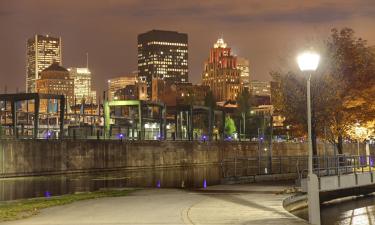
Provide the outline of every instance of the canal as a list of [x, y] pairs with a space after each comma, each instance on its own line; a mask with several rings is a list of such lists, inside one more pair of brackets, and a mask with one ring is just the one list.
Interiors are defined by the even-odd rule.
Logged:
[[78, 174], [51, 176], [25, 177], [13, 178], [0, 178], [0, 201], [5, 201], [36, 197], [55, 196], [79, 192], [95, 191], [105, 188], [145, 187], [176, 188], [198, 188], [207, 185], [212, 185], [219, 184], [222, 176], [220, 166], [214, 166], [201, 166], [165, 169], [150, 169], [131, 171], [127, 170], [113, 172], [85, 174]]
[[[375, 225], [375, 195], [369, 195], [369, 196], [346, 198], [342, 199], [333, 201], [326, 203], [321, 206], [321, 224], [324, 225]], [[293, 214], [304, 219], [308, 220], [308, 214], [307, 209], [304, 209], [293, 212]]]

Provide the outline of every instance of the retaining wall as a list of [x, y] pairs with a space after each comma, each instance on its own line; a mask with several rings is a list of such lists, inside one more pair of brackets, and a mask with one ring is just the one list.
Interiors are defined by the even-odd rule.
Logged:
[[[162, 168], [214, 164], [218, 164], [224, 159], [239, 157], [257, 157], [259, 145], [253, 142], [205, 142], [171, 141], [129, 141], [77, 140], [0, 140], [0, 177], [70, 173], [125, 169]], [[272, 156], [297, 156], [306, 155], [307, 152], [305, 143], [274, 143]], [[356, 152], [356, 145], [351, 144], [344, 147], [348, 153]], [[319, 145], [319, 150], [322, 154], [322, 145]], [[328, 153], [334, 151], [327, 148]], [[268, 154], [262, 151], [263, 156]], [[259, 148], [265, 148], [263, 144]], [[360, 147], [364, 150], [364, 145]], [[373, 152], [372, 146], [370, 151]]]

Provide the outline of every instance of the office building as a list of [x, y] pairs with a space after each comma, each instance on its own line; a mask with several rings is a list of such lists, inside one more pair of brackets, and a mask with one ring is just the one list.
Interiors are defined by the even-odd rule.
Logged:
[[84, 101], [87, 103], [96, 103], [96, 92], [92, 90], [92, 78], [91, 71], [87, 68], [77, 68], [73, 67], [68, 69], [71, 78], [74, 79], [74, 93], [76, 100], [76, 102], [80, 104]]
[[211, 49], [208, 60], [205, 62], [204, 69], [202, 76], [202, 85], [207, 86], [212, 90], [213, 94], [217, 101], [222, 101], [235, 100], [240, 92], [241, 92], [243, 87], [240, 74], [241, 72], [237, 67], [237, 57], [231, 54], [231, 48], [227, 46], [223, 39], [219, 38]]
[[271, 83], [266, 81], [252, 81], [251, 84], [251, 91], [252, 95], [257, 96], [271, 96]]
[[26, 66], [26, 92], [30, 93], [36, 91], [36, 80], [40, 78], [40, 73], [54, 62], [61, 64], [62, 62], [62, 43], [60, 37], [52, 37], [48, 35], [36, 35], [27, 41]]
[[237, 70], [238, 68], [240, 70], [240, 74], [243, 85], [243, 88], [248, 90], [249, 92], [250, 90], [250, 71], [249, 60], [245, 58], [241, 57], [237, 57]]
[[108, 100], [116, 100], [115, 97], [114, 99], [116, 91], [117, 91], [124, 88], [128, 85], [135, 85], [136, 81], [137, 83], [137, 78], [136, 74], [134, 74], [127, 76], [123, 76], [112, 78], [108, 80]]
[[188, 82], [188, 38], [187, 34], [170, 31], [153, 30], [148, 32], [138, 35], [138, 74], [140, 81], [146, 82], [147, 88], [148, 98], [151, 99], [152, 91], [152, 79], [159, 79], [174, 83]]
[[[36, 91], [39, 93], [64, 95], [67, 100], [68, 106], [74, 106], [74, 79], [70, 78], [69, 71], [63, 67], [56, 62], [55, 62], [47, 68], [42, 71], [40, 77], [36, 82]], [[41, 109], [47, 109], [47, 105], [43, 105], [41, 102]]]

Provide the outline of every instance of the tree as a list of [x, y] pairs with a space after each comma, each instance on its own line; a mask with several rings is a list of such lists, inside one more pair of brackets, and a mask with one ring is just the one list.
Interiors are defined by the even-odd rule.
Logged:
[[226, 136], [228, 137], [232, 137], [235, 132], [236, 132], [236, 128], [234, 120], [229, 116], [226, 116], [225, 121], [225, 126], [224, 131]]
[[[316, 47], [321, 54], [322, 59], [317, 72], [311, 77], [312, 107], [312, 133], [314, 154], [317, 154], [316, 145], [316, 137], [323, 137], [324, 130], [327, 130], [327, 139], [336, 145], [339, 154], [343, 154], [343, 139], [349, 136], [348, 132], [356, 122], [366, 123], [374, 119], [375, 113], [375, 108], [372, 103], [375, 93], [375, 56], [367, 45], [366, 41], [360, 38], [356, 38], [352, 29], [345, 28], [341, 30], [332, 29], [330, 38], [323, 42], [315, 43]], [[271, 73], [273, 77], [279, 84], [279, 95], [273, 97], [273, 101], [276, 109], [286, 117], [286, 123], [306, 131], [306, 76], [302, 76], [298, 70], [289, 65], [287, 72], [279, 71], [275, 71]]]
[[212, 110], [216, 109], [216, 100], [214, 96], [212, 91], [210, 89], [204, 99], [204, 104], [206, 107], [210, 107]]

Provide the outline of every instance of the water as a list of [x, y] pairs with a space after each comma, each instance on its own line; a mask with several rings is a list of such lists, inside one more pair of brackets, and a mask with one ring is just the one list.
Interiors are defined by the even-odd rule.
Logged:
[[199, 188], [205, 185], [212, 185], [219, 184], [222, 176], [220, 166], [201, 166], [199, 167], [190, 167], [167, 169], [154, 169], [131, 171], [120, 171], [103, 173], [89, 174], [78, 174], [54, 176], [29, 177], [17, 178], [10, 178], [0, 179], [0, 201], [4, 201], [28, 198], [54, 196], [78, 192], [94, 191], [104, 188], [144, 187], [169, 188]]
[[[365, 197], [358, 197], [349, 199], [332, 201], [328, 204], [323, 204], [321, 207], [321, 213], [322, 225], [375, 225], [375, 195], [370, 195]], [[307, 209], [301, 209], [292, 213], [297, 216], [308, 220], [308, 216]]]

